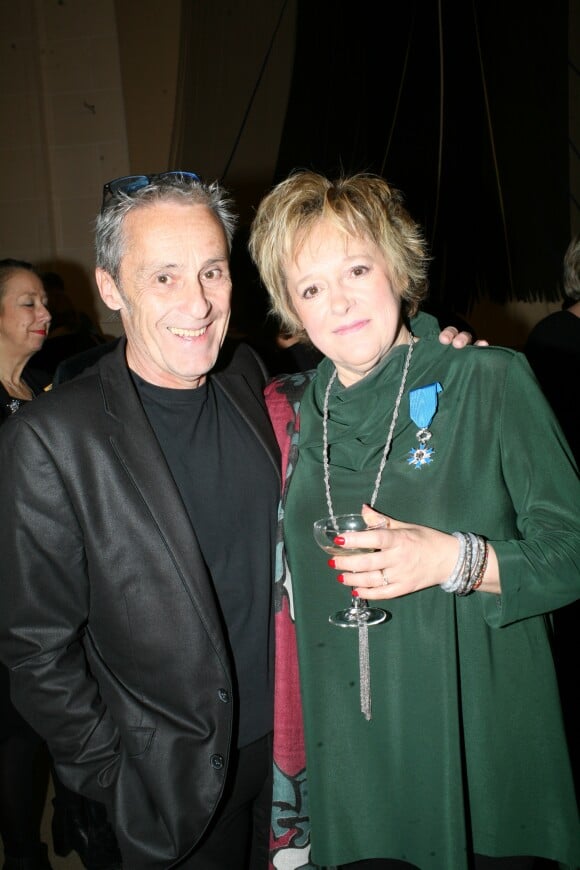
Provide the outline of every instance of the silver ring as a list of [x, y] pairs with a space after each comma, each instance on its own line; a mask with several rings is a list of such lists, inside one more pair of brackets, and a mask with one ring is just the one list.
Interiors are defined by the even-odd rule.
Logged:
[[389, 581], [385, 573], [385, 569], [381, 569], [382, 585], [386, 585], [385, 586], [389, 585]]

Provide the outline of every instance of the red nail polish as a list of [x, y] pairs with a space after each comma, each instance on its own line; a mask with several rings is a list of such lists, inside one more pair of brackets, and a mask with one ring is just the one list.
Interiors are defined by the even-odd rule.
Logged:
[[357, 590], [352, 590], [351, 593], [352, 597], [357, 598], [359, 597], [359, 594]]
[[336, 578], [338, 582], [343, 583], [344, 583], [344, 576], [343, 574], [339, 574]]
[[345, 544], [345, 540], [343, 536], [336, 536], [333, 541], [337, 546], [341, 546]]
[[328, 563], [327, 563], [330, 568], [334, 568], [336, 567], [335, 562], [335, 560], [331, 558], [331, 559], [328, 560]]

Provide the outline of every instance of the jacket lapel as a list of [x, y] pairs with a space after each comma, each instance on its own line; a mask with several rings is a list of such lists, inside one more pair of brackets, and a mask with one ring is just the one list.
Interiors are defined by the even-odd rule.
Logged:
[[213, 588], [195, 532], [189, 520], [179, 492], [142, 406], [125, 361], [125, 340], [116, 349], [100, 361], [99, 365], [105, 410], [110, 422], [110, 441], [117, 458], [124, 468], [130, 483], [139, 493], [160, 536], [160, 546], [165, 546], [170, 553], [178, 573], [217, 651], [226, 663], [228, 658]]
[[256, 437], [266, 452], [277, 473], [279, 479], [281, 479], [281, 466], [280, 451], [265, 406], [262, 395], [257, 397], [244, 375], [239, 373], [226, 371], [211, 376], [215, 383], [222, 389]]

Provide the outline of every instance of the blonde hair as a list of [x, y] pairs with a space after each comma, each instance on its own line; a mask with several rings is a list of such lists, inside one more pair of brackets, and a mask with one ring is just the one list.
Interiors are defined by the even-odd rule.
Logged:
[[296, 256], [315, 224], [322, 219], [331, 219], [345, 234], [371, 239], [382, 252], [390, 266], [394, 289], [401, 299], [404, 315], [413, 316], [428, 292], [427, 274], [429, 259], [422, 231], [403, 207], [401, 193], [391, 187], [380, 177], [367, 174], [359, 174], [332, 182], [320, 174], [301, 170], [277, 185], [260, 203], [251, 229], [249, 250], [271, 299], [272, 310], [279, 318], [282, 328], [291, 335], [305, 337], [303, 327], [293, 308], [287, 287], [285, 269], [288, 260]]

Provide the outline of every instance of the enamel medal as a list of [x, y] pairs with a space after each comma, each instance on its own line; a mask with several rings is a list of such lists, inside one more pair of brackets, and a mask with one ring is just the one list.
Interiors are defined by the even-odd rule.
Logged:
[[418, 469], [430, 464], [433, 460], [434, 449], [428, 443], [432, 436], [429, 427], [437, 410], [437, 397], [443, 388], [439, 382], [435, 382], [426, 386], [417, 388], [411, 391], [409, 395], [410, 407], [410, 418], [419, 427], [416, 436], [419, 443], [417, 447], [409, 450], [407, 463]]

